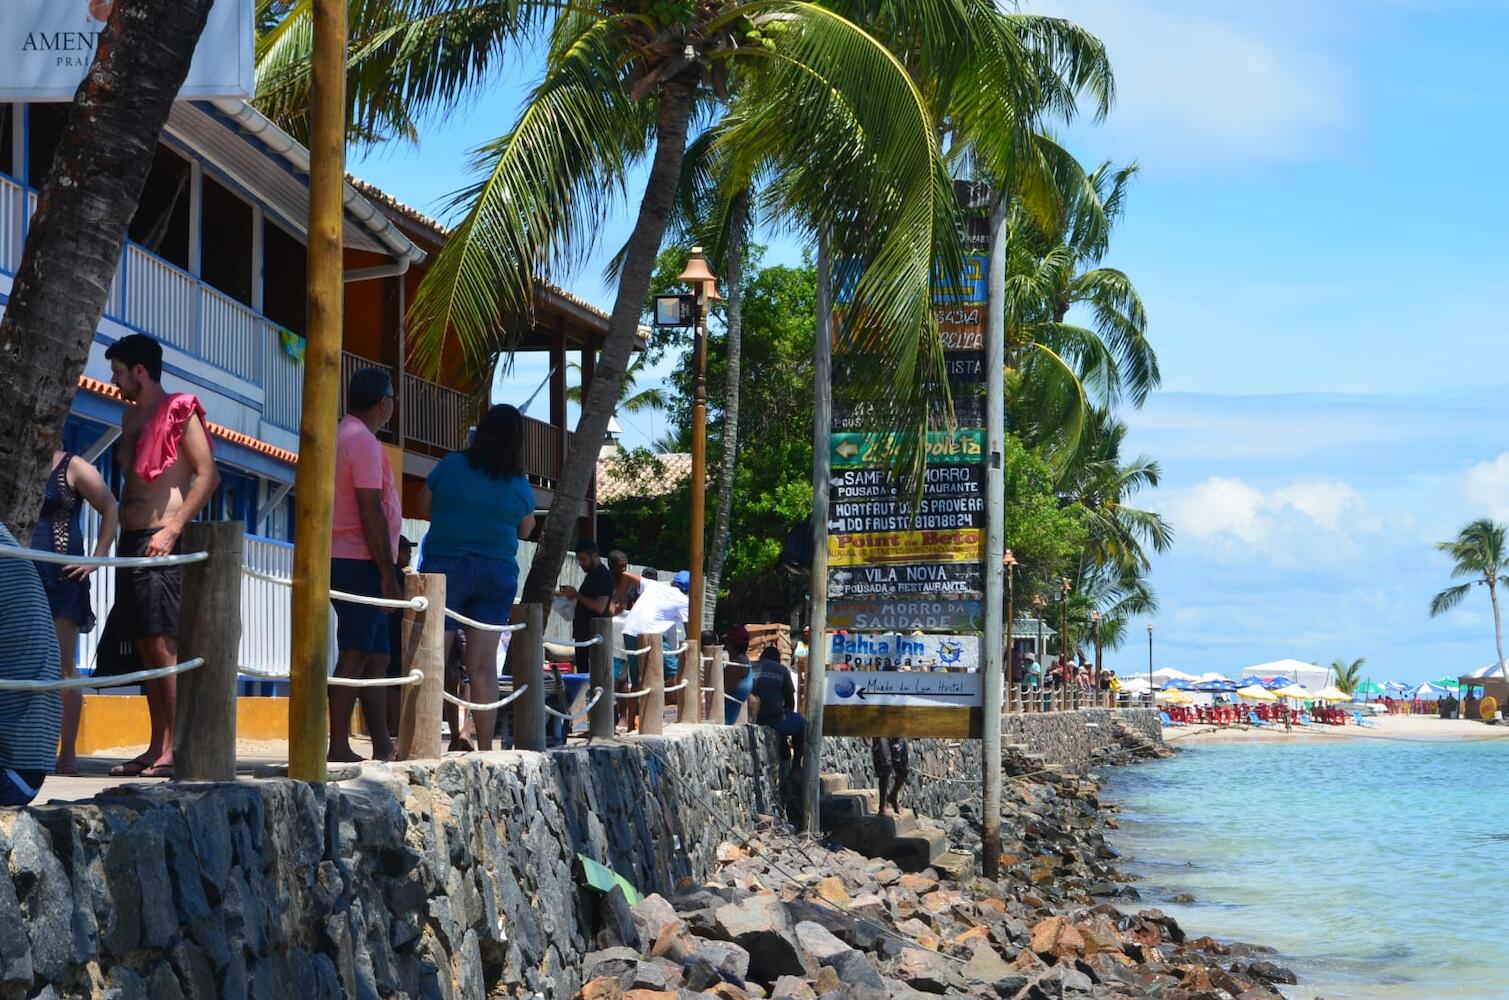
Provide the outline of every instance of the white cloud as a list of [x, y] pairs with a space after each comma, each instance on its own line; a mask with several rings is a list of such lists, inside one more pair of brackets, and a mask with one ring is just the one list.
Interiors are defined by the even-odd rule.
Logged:
[[1318, 146], [1338, 148], [1337, 134], [1349, 125], [1347, 86], [1341, 66], [1293, 29], [1294, 10], [1275, 9], [1269, 17], [1247, 6], [1172, 3], [1164, 0], [1036, 0], [1028, 5], [1033, 12], [1068, 16], [1103, 40], [1114, 67], [1118, 94], [1108, 127], [1118, 138], [1128, 141], [1140, 158], [1182, 167], [1194, 162], [1297, 161], [1313, 157]]
[[1214, 545], [1262, 550], [1276, 560], [1290, 561], [1300, 554], [1314, 558], [1319, 547], [1335, 552], [1350, 550], [1357, 536], [1382, 530], [1382, 519], [1370, 513], [1362, 495], [1347, 483], [1336, 481], [1295, 481], [1265, 493], [1238, 477], [1213, 476], [1188, 489], [1160, 491], [1160, 502], [1180, 537]]
[[1474, 464], [1467, 470], [1463, 487], [1464, 497], [1474, 506], [1480, 508], [1489, 516], [1496, 519], [1509, 519], [1509, 452], [1503, 452], [1495, 459]]

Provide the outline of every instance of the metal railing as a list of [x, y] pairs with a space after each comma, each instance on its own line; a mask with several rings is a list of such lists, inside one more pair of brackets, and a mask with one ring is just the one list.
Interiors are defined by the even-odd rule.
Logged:
[[406, 443], [415, 443], [449, 452], [463, 449], [467, 444], [467, 433], [472, 420], [474, 409], [471, 398], [466, 394], [405, 372], [403, 386], [404, 435]]
[[0, 270], [13, 275], [19, 266], [22, 244], [22, 218], [24, 189], [18, 184], [0, 175]]

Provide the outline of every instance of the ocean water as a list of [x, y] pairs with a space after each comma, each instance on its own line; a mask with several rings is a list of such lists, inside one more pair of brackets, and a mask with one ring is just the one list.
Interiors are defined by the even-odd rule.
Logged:
[[[1509, 998], [1509, 842], [1509, 739], [1472, 742], [1399, 742], [1369, 739], [1307, 744], [1212, 744], [1188, 747], [1174, 758], [1115, 770], [1107, 775], [1103, 798], [1121, 806], [1121, 829], [1111, 833], [1126, 870], [1142, 877], [1143, 905], [1164, 908], [1193, 936], [1205, 934], [1275, 947], [1302, 982], [1285, 993], [1293, 998]], [[1172, 903], [1179, 893], [1195, 897], [1190, 905]]]

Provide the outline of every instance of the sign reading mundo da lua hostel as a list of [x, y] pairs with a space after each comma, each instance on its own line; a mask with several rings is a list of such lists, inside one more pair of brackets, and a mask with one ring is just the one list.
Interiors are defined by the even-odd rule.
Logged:
[[[94, 59], [96, 48], [114, 4], [111, 0], [0, 0], [0, 100], [32, 102], [71, 101]], [[235, 98], [250, 99], [255, 92], [253, 18], [254, 0], [214, 0], [179, 99]]]
[[824, 708], [824, 728], [827, 736], [880, 736], [922, 738], [980, 738], [983, 730], [983, 674], [899, 671], [837, 671], [825, 675]]

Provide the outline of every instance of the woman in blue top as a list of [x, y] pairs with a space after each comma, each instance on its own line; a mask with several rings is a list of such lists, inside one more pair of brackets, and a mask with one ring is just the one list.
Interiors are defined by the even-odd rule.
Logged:
[[[472, 444], [465, 451], [448, 454], [431, 472], [419, 497], [420, 514], [432, 521], [422, 547], [421, 572], [445, 575], [447, 608], [481, 623], [508, 625], [519, 578], [517, 559], [518, 540], [531, 534], [535, 524], [535, 501], [532, 488], [522, 473], [523, 426], [521, 413], [511, 405], [492, 406], [480, 421]], [[497, 651], [501, 633], [466, 626], [464, 664], [470, 683], [470, 700], [487, 704], [498, 699]], [[473, 712], [478, 750], [490, 750], [496, 711]], [[447, 616], [447, 657], [459, 623]]]

